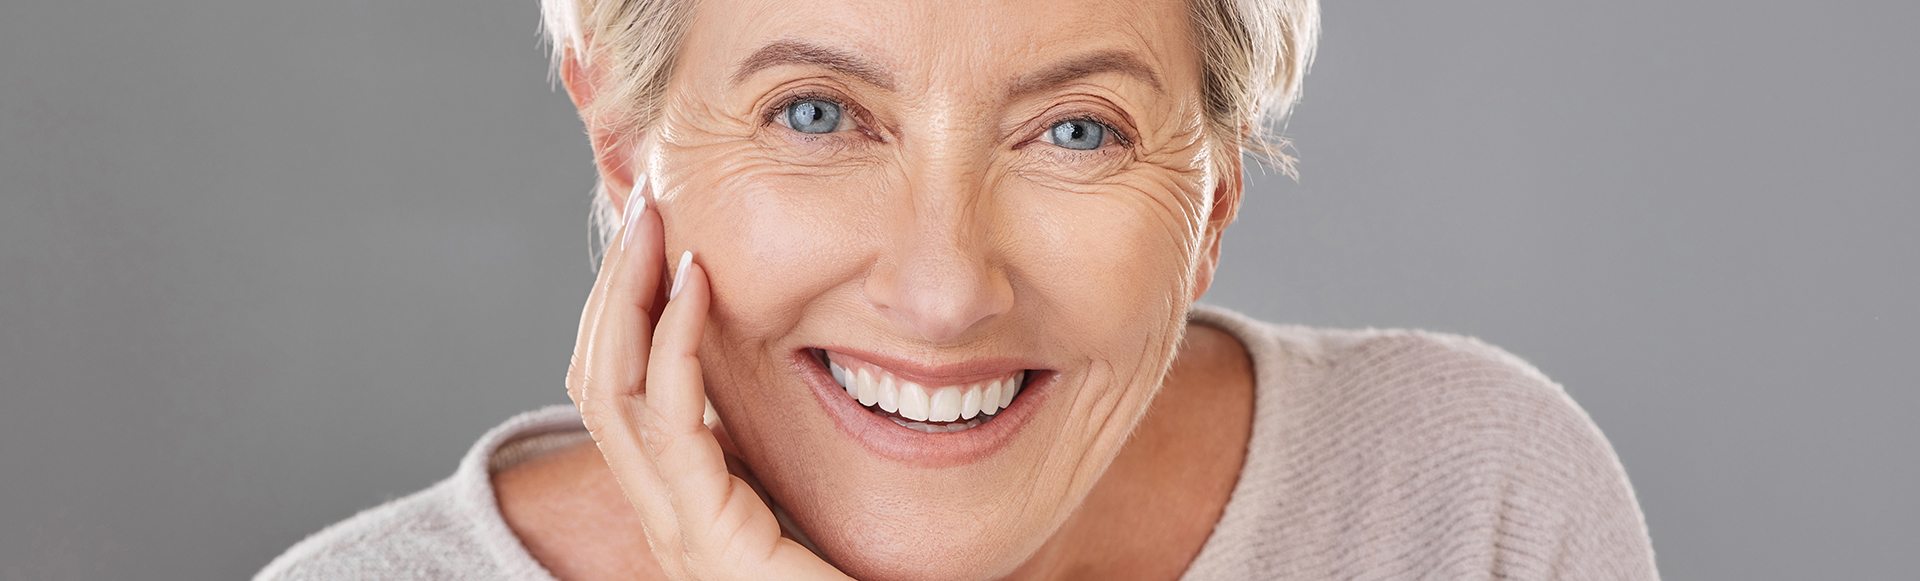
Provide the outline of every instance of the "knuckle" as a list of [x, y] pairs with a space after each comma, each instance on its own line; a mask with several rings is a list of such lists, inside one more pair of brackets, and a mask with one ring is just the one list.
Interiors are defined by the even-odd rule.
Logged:
[[570, 358], [565, 377], [565, 386], [570, 396], [578, 402], [582, 399], [588, 378], [587, 368], [580, 353], [575, 353]]
[[649, 454], [657, 457], [672, 440], [672, 434], [664, 423], [653, 413], [641, 412], [635, 420], [633, 426], [638, 439]]
[[581, 414], [583, 422], [589, 431], [597, 433], [606, 426], [613, 425], [616, 419], [612, 410], [608, 409], [607, 405], [581, 405]]

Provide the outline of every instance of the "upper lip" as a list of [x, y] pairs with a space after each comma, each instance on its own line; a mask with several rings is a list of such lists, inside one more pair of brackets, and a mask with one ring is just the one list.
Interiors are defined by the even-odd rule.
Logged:
[[1025, 370], [1036, 370], [1040, 368], [1034, 361], [1016, 357], [988, 357], [949, 362], [926, 362], [847, 347], [831, 346], [818, 346], [813, 348], [827, 352], [844, 363], [848, 357], [882, 368], [897, 377], [930, 387], [965, 384], [977, 381], [997, 379]]

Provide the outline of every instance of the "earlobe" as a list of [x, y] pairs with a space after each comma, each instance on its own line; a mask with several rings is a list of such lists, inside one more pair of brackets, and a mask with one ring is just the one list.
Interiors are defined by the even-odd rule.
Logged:
[[1198, 301], [1211, 287], [1218, 267], [1224, 231], [1235, 219], [1243, 194], [1240, 158], [1236, 147], [1234, 158], [1223, 171], [1222, 178], [1215, 186], [1213, 194], [1215, 202], [1210, 211], [1203, 237], [1204, 246], [1198, 258], [1191, 301]]
[[1208, 242], [1200, 257], [1199, 262], [1196, 268], [1195, 282], [1189, 301], [1198, 301], [1211, 288], [1219, 261], [1221, 237], [1218, 233], [1208, 234]]
[[623, 194], [634, 191], [643, 179], [629, 162], [632, 158], [633, 148], [630, 141], [610, 131], [590, 130], [590, 135], [595, 153], [595, 162], [607, 195], [620, 197], [614, 202], [620, 202], [620, 207], [624, 208], [627, 200]]

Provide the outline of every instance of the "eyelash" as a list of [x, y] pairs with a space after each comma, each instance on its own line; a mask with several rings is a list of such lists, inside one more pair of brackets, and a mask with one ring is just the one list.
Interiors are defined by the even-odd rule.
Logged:
[[[797, 92], [776, 101], [762, 113], [762, 125], [779, 124], [779, 116], [784, 115], [787, 108], [796, 103], [808, 100], [819, 100], [832, 103], [850, 116], [857, 130], [876, 141], [886, 141], [868, 129], [864, 110], [836, 96], [823, 92], [810, 90]], [[1021, 143], [1020, 148], [1039, 138], [1057, 124], [1072, 121], [1084, 121], [1098, 124], [1114, 138], [1115, 144], [1124, 149], [1132, 148], [1134, 142], [1132, 137], [1112, 123], [1098, 115], [1090, 113], [1074, 113], [1057, 117], [1043, 124], [1040, 134]], [[1093, 150], [1064, 150], [1066, 154], [1080, 156], [1098, 154], [1110, 148], [1103, 147]], [[803, 134], [810, 140], [829, 138], [833, 134]]]

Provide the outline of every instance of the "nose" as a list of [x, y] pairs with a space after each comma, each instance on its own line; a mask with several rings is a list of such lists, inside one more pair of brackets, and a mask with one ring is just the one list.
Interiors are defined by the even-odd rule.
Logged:
[[1010, 311], [1014, 301], [1011, 283], [1003, 266], [999, 265], [991, 231], [992, 210], [981, 199], [965, 191], [951, 190], [941, 195], [924, 192], [896, 213], [903, 227], [894, 228], [867, 278], [864, 290], [869, 301], [902, 335], [917, 337], [931, 343], [950, 343], [963, 340], [985, 322]]

